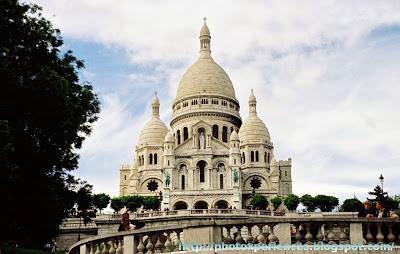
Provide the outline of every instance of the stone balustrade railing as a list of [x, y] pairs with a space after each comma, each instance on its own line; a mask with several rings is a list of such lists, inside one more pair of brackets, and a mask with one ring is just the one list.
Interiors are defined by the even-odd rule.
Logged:
[[[261, 210], [256, 210], [234, 209], [188, 209], [186, 210], [182, 210], [160, 211], [151, 211], [140, 213], [141, 212], [130, 213], [130, 218], [133, 219], [152, 218], [161, 217], [165, 218], [170, 216], [173, 217], [180, 216], [185, 217], [183, 216], [219, 215], [230, 215], [257, 216], [255, 217], [262, 216], [282, 216], [286, 214], [284, 212], [280, 212]], [[122, 214], [103, 214], [96, 217], [99, 219], [104, 219], [108, 220], [110, 219], [119, 220], [122, 218]]]
[[398, 245], [400, 241], [400, 220], [396, 218], [347, 218], [331, 217], [327, 218], [319, 217], [282, 217], [282, 216], [246, 219], [233, 219], [229, 215], [220, 218], [206, 219], [198, 217], [189, 220], [185, 223], [178, 223], [165, 226], [146, 228], [103, 236], [88, 238], [73, 245], [70, 250], [70, 254], [91, 254], [154, 253], [175, 251], [179, 250], [180, 242], [202, 244], [210, 242], [232, 244], [240, 243], [289, 244], [314, 244], [318, 243], [333, 244], [348, 244], [389, 243]]

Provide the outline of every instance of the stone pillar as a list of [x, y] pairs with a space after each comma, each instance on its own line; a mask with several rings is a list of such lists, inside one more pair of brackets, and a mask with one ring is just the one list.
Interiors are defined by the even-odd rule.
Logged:
[[86, 244], [82, 244], [84, 245], [79, 246], [79, 250], [80, 254], [89, 254], [89, 249], [88, 249]]
[[185, 228], [183, 231], [184, 238], [182, 242], [185, 243], [201, 244], [216, 243], [221, 243], [223, 239], [222, 234], [222, 228], [219, 226], [213, 225], [209, 225], [211, 226], [193, 227]]
[[137, 247], [137, 243], [134, 238], [134, 235], [125, 235], [123, 239], [124, 247], [122, 248], [124, 248], [123, 252], [126, 253], [132, 254], [136, 254]]
[[353, 244], [363, 244], [363, 234], [362, 223], [350, 223], [350, 243]]
[[291, 234], [290, 223], [279, 223], [275, 229], [275, 234], [278, 239], [280, 244], [291, 244]]

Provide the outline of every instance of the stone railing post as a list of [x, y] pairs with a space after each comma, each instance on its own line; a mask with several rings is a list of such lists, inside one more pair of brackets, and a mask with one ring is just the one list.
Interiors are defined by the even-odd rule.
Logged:
[[89, 254], [89, 249], [86, 244], [83, 244], [79, 246], [79, 254]]
[[350, 223], [350, 243], [353, 244], [363, 244], [363, 232], [362, 223]]
[[278, 239], [280, 244], [291, 244], [291, 232], [290, 223], [278, 223], [275, 232], [275, 234]]
[[191, 227], [185, 228], [183, 231], [184, 239], [184, 243], [191, 243], [206, 244], [212, 242], [217, 243], [221, 243], [223, 239], [222, 230], [223, 229], [219, 226], [215, 225], [208, 225], [210, 226]]
[[133, 235], [127, 235], [123, 237], [124, 247], [124, 253], [136, 254], [137, 252], [137, 242], [135, 240], [135, 236]]

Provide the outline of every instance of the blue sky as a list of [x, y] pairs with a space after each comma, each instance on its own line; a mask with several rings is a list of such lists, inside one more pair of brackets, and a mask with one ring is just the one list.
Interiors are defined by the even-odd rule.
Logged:
[[161, 118], [169, 125], [171, 106], [181, 75], [198, 57], [198, 33], [202, 24], [202, 17], [207, 16], [212, 38], [211, 45], [213, 57], [227, 72], [235, 86], [236, 94], [241, 104], [241, 115], [244, 120], [247, 116], [247, 98], [252, 86], [259, 102], [258, 111], [270, 131], [277, 159], [293, 158], [293, 187], [296, 194], [331, 194], [343, 198], [356, 196], [363, 199], [376, 184], [381, 173], [385, 176], [385, 189], [391, 194], [400, 194], [398, 180], [400, 176], [400, 134], [400, 99], [400, 1], [234, 1], [117, 1], [37, 0], [38, 5], [43, 6], [45, 15], [61, 30], [65, 43], [64, 48], [73, 50], [74, 54], [85, 61], [86, 68], [81, 74], [82, 81], [91, 81], [102, 103], [102, 111], [91, 136], [87, 138], [81, 150], [80, 168], [74, 173], [93, 184], [95, 191], [118, 195], [119, 167], [122, 163], [132, 163], [137, 137], [150, 114], [150, 103], [154, 92], [158, 91], [161, 102]]

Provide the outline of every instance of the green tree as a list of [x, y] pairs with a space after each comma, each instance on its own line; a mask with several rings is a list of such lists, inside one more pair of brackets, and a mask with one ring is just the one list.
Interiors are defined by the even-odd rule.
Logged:
[[288, 194], [284, 199], [284, 203], [287, 208], [291, 211], [295, 211], [297, 208], [300, 202], [300, 198], [297, 195], [293, 194]]
[[344, 200], [342, 207], [342, 211], [347, 212], [357, 212], [361, 210], [363, 206], [363, 203], [359, 200], [355, 198], [351, 198], [353, 199], [348, 199]]
[[91, 221], [91, 217], [95, 217], [94, 204], [94, 198], [92, 192], [92, 185], [89, 184], [84, 181], [79, 181], [80, 186], [76, 193], [76, 199], [75, 199], [77, 210], [77, 215], [82, 218], [85, 224]]
[[95, 194], [93, 197], [93, 203], [95, 208], [99, 210], [100, 214], [101, 212], [101, 210], [107, 207], [110, 201], [110, 196], [104, 193], [98, 193], [100, 194]]
[[323, 212], [331, 212], [334, 208], [336, 206], [340, 203], [339, 202], [338, 198], [332, 196], [322, 195], [318, 195], [313, 199], [315, 199], [315, 203], [317, 208], [318, 208]]
[[[4, 196], [2, 200], [5, 205], [0, 210], [0, 243], [10, 240], [29, 247], [42, 247], [43, 242], [55, 236], [62, 219], [71, 212], [75, 197], [74, 192], [69, 185], [74, 181], [69, 172], [77, 168], [79, 155], [76, 153], [91, 130], [92, 123], [96, 120], [99, 109], [99, 102], [90, 85], [80, 83], [77, 72], [83, 67], [83, 62], [75, 58], [70, 50], [63, 54], [60, 50], [63, 44], [59, 30], [53, 28], [50, 22], [42, 17], [38, 6], [25, 4], [15, 0], [1, 0], [0, 5], [0, 78], [1, 89], [0, 97], [0, 192]], [[30, 219], [24, 219], [28, 213]]]
[[282, 198], [278, 196], [275, 197], [271, 199], [271, 203], [273, 204], [275, 210], [280, 206], [282, 202]]
[[383, 192], [382, 188], [378, 185], [374, 188], [374, 190], [370, 192], [368, 192], [368, 193], [373, 196], [375, 196], [375, 198], [369, 200], [372, 200], [370, 201], [384, 200], [388, 197], [387, 192]]
[[304, 194], [300, 199], [300, 201], [306, 208], [308, 212], [314, 212], [316, 208], [315, 198], [309, 194]]
[[150, 210], [150, 209], [154, 210], [158, 210], [160, 207], [160, 199], [157, 197], [152, 196], [148, 196], [143, 198], [143, 204], [144, 208]]
[[121, 197], [115, 197], [111, 199], [111, 205], [110, 203], [111, 208], [116, 212], [114, 213], [118, 213], [124, 206], [124, 203]]
[[133, 196], [123, 196], [122, 199], [123, 203], [127, 210], [131, 212], [135, 212], [137, 209], [143, 205], [143, 197], [141, 196], [135, 195]]
[[262, 194], [255, 194], [253, 198], [251, 199], [250, 204], [251, 205], [252, 205], [254, 209], [258, 209], [257, 208], [261, 210], [265, 210], [269, 204], [267, 199], [266, 197], [261, 195]]

